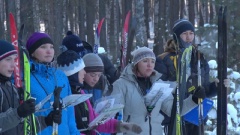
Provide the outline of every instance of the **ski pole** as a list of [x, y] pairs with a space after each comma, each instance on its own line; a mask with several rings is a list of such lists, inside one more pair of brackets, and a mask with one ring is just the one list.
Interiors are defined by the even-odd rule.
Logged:
[[[59, 101], [60, 97], [60, 93], [62, 89], [62, 87], [57, 87], [56, 89], [55, 87], [54, 94], [54, 100], [53, 107], [54, 111], [61, 111], [60, 108], [61, 107], [60, 104], [60, 99]], [[53, 123], [53, 130], [52, 135], [58, 135], [58, 124], [54, 122]]]
[[[200, 135], [204, 134], [204, 130], [203, 115], [203, 111], [202, 98], [199, 98], [198, 101], [199, 108], [198, 112], [199, 120], [199, 135]], [[202, 85], [201, 80], [201, 71], [200, 56], [200, 51], [198, 50], [197, 54], [198, 52], [198, 86], [201, 86]]]

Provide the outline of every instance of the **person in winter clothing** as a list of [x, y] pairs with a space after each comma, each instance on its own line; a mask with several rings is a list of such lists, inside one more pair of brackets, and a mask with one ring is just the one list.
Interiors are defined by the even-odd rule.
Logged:
[[[17, 57], [17, 52], [14, 48], [12, 44], [6, 41], [2, 40], [0, 40], [0, 49], [1, 47], [0, 54], [0, 107], [0, 135], [20, 135], [24, 134], [23, 121], [25, 117], [29, 116], [33, 113], [35, 112], [35, 101], [34, 99], [30, 99], [25, 101], [21, 104], [20, 103], [19, 91], [11, 81], [11, 77], [15, 67], [16, 67], [16, 63], [15, 60], [18, 56]], [[49, 121], [53, 122], [53, 117], [52, 113], [46, 117], [36, 117], [36, 123], [37, 121], [36, 127], [38, 131], [47, 127], [48, 126], [50, 126], [46, 123]]]
[[[72, 94], [68, 80], [65, 74], [60, 70], [54, 67], [53, 63], [54, 51], [54, 44], [49, 35], [45, 33], [34, 32], [28, 39], [26, 46], [27, 50], [28, 50], [31, 61], [31, 95], [36, 98], [36, 103], [38, 103], [44, 99], [45, 97], [54, 92], [55, 89], [62, 88], [60, 95], [61, 100], [62, 99], [67, 96]], [[58, 123], [58, 135], [78, 135], [81, 133], [77, 129], [75, 121], [74, 112], [74, 107], [69, 107], [65, 109], [61, 109], [61, 106], [59, 110], [54, 110], [54, 115], [61, 115], [61, 120], [53, 122]], [[54, 98], [53, 95], [50, 100], [44, 104], [42, 109], [47, 109], [46, 111], [35, 113], [38, 116], [47, 116], [51, 110], [50, 108]], [[38, 134], [46, 135], [52, 133], [53, 129], [51, 126], [45, 129]]]
[[[179, 81], [180, 79], [179, 85], [180, 95], [179, 93], [180, 101], [180, 107], [182, 101], [191, 94], [192, 94], [198, 89], [203, 89], [205, 95], [209, 98], [215, 96], [217, 93], [217, 84], [218, 80], [211, 83], [209, 81], [209, 73], [210, 69], [207, 61], [204, 57], [202, 53], [198, 51], [198, 46], [193, 44], [195, 34], [194, 27], [191, 22], [185, 19], [181, 19], [176, 21], [173, 27], [173, 39], [168, 40], [165, 46], [164, 53], [159, 55], [158, 58], [162, 60], [162, 66], [165, 66], [167, 70], [163, 71], [157, 70], [164, 74], [161, 80], [170, 81], [176, 81], [177, 79], [176, 75], [177, 67], [179, 68]], [[199, 127], [184, 120], [185, 125], [183, 128], [183, 134], [187, 135], [198, 134]], [[201, 83], [199, 87], [198, 80], [198, 53], [200, 54]], [[171, 114], [171, 119], [166, 117], [166, 119], [169, 119], [168, 123], [168, 125], [172, 125], [175, 120], [174, 119], [175, 114]], [[175, 134], [173, 130], [168, 129], [169, 134]], [[155, 67], [156, 70], [160, 68]]]
[[[57, 59], [58, 68], [64, 72], [68, 77], [71, 87], [73, 95], [74, 94], [78, 94], [91, 93], [93, 94], [93, 99], [91, 99], [79, 104], [75, 106], [75, 113], [76, 121], [78, 129], [86, 129], [88, 128], [88, 124], [96, 118], [97, 114], [96, 115], [92, 106], [92, 102], [89, 101], [92, 100], [95, 98], [101, 98], [102, 95], [96, 95], [100, 93], [89, 90], [83, 89], [83, 80], [88, 82], [90, 86], [94, 86], [98, 81], [99, 77], [102, 73], [103, 69], [103, 64], [101, 60], [97, 54], [89, 53], [91, 54], [86, 54], [83, 58], [83, 59], [75, 52], [71, 50], [67, 50], [59, 55]], [[95, 130], [92, 130], [82, 131], [82, 134], [95, 135], [96, 130], [100, 132], [109, 133], [113, 133], [126, 131], [130, 131], [138, 133], [141, 132], [141, 128], [134, 124], [122, 123], [114, 119], [111, 119], [104, 124], [97, 126]]]
[[176, 81], [176, 68], [177, 64], [176, 49], [176, 45], [174, 40], [172, 39], [169, 39], [164, 47], [164, 53], [160, 54], [156, 59], [155, 69], [154, 67], [154, 69], [158, 71], [158, 72], [162, 74], [161, 79], [165, 81], [169, 80], [170, 81]]
[[[117, 81], [113, 83], [113, 89], [112, 96], [120, 96], [120, 104], [124, 104], [123, 115], [123, 120], [129, 122], [137, 123], [141, 126], [142, 130], [142, 135], [162, 135], [163, 133], [161, 126], [164, 117], [160, 112], [160, 110], [169, 116], [171, 115], [172, 106], [173, 102], [173, 95], [171, 94], [165, 98], [161, 95], [154, 108], [145, 104], [145, 100], [144, 98], [154, 83], [159, 80], [161, 76], [158, 72], [154, 70], [155, 62], [156, 58], [152, 50], [146, 47], [141, 47], [131, 53], [133, 56], [132, 63], [128, 64], [123, 71], [120, 77]], [[193, 108], [197, 106], [197, 105], [194, 101], [199, 95], [202, 91], [200, 90], [192, 95], [191, 95], [186, 99], [184, 101], [184, 105], [181, 114], [184, 114], [189, 111]], [[130, 133], [126, 135], [131, 135]]]

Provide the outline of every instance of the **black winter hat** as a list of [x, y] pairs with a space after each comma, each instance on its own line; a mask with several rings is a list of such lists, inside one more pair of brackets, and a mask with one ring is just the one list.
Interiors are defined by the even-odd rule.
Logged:
[[194, 27], [191, 22], [186, 19], [181, 19], [177, 20], [174, 24], [173, 29], [173, 37], [176, 38], [176, 35], [179, 40], [180, 35], [184, 32], [188, 30], [190, 30], [194, 32]]
[[80, 55], [76, 53], [77, 52], [70, 50], [68, 50], [60, 54], [57, 58], [57, 63], [58, 69], [62, 70], [66, 75], [66, 76], [70, 76], [78, 72], [85, 67], [84, 61], [83, 60], [80, 56]]
[[0, 61], [5, 58], [13, 54], [17, 54], [17, 51], [12, 44], [4, 40], [0, 40]]
[[62, 41], [62, 45], [67, 46], [65, 47], [69, 50], [72, 50], [78, 53], [81, 53], [84, 49], [82, 41], [79, 37], [79, 36], [73, 34], [72, 31], [68, 31], [66, 36]]

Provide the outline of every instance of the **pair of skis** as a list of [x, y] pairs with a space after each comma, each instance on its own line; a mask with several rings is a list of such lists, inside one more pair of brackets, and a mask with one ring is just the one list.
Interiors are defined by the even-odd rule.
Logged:
[[[30, 65], [26, 49], [24, 47], [21, 43], [23, 30], [24, 29], [24, 25], [23, 24], [19, 33], [19, 39], [18, 36], [15, 20], [14, 17], [12, 13], [10, 13], [9, 16], [10, 21], [11, 39], [12, 43], [17, 51], [18, 51], [18, 56], [16, 60], [16, 66], [14, 69], [14, 78], [15, 86], [20, 90], [21, 90], [19, 95], [20, 97], [20, 103], [31, 98], [30, 91]], [[24, 135], [35, 135], [37, 134], [36, 129], [35, 117], [33, 113], [32, 115], [28, 116], [24, 119]]]

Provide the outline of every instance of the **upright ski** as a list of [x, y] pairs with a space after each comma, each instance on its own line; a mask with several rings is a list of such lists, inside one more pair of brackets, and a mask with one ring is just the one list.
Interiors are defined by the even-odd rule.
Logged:
[[122, 39], [121, 54], [121, 59], [120, 63], [121, 67], [121, 71], [124, 69], [127, 63], [126, 60], [127, 53], [128, 39], [129, 24], [131, 12], [129, 11], [126, 16], [123, 29], [122, 34]]
[[[18, 57], [16, 61], [16, 67], [14, 70], [14, 78], [16, 87], [20, 90], [24, 90], [24, 94], [23, 95], [21, 91], [20, 93], [20, 103], [24, 100], [31, 98], [30, 93], [30, 65], [28, 57], [27, 52], [21, 43], [22, 42], [17, 42], [22, 39], [17, 39], [19, 38], [18, 37], [16, 25], [14, 17], [12, 13], [9, 14], [11, 33], [11, 37], [12, 43], [17, 51], [18, 51]], [[36, 132], [35, 117], [33, 113], [32, 115], [25, 118], [24, 121], [24, 135], [36, 135]], [[23, 24], [19, 33], [22, 34], [23, 32], [24, 26]], [[21, 38], [22, 36], [23, 35], [19, 35], [20, 37]]]
[[227, 89], [224, 85], [224, 79], [228, 78], [227, 77], [227, 26], [226, 19], [227, 7], [225, 6], [221, 6], [218, 13], [218, 53], [217, 57], [218, 67], [218, 77], [219, 81], [218, 85], [217, 102], [217, 135], [226, 135], [227, 133]]
[[19, 51], [20, 49], [18, 43], [18, 36], [17, 29], [15, 24], [15, 20], [13, 15], [11, 12], [9, 15], [10, 26], [11, 38], [12, 43], [17, 51], [18, 52], [18, 56], [16, 60], [16, 67], [14, 69], [14, 82], [16, 87], [18, 88], [22, 88], [21, 70], [20, 67], [20, 55]]
[[95, 38], [95, 42], [93, 50], [93, 51], [96, 55], [98, 52], [98, 48], [100, 45], [100, 36], [101, 28], [105, 18], [102, 18], [98, 25], [97, 30], [96, 28]]

